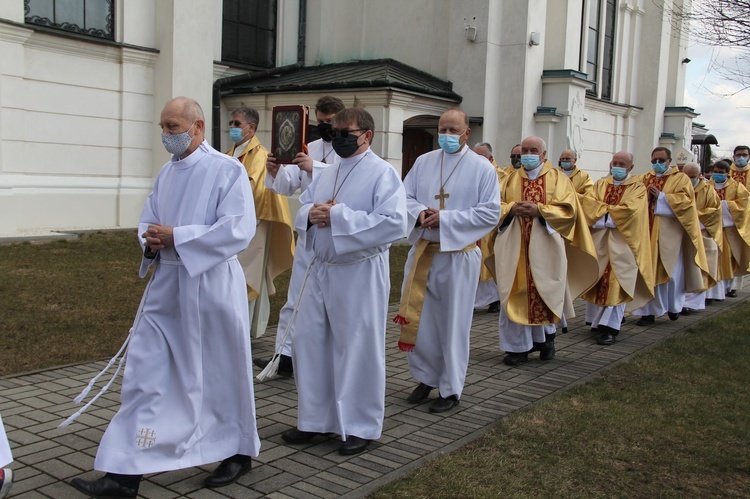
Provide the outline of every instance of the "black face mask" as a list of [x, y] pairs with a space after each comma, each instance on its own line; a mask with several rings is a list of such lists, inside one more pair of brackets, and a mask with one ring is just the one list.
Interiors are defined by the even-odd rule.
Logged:
[[518, 169], [522, 166], [521, 163], [521, 159], [520, 155], [511, 155], [511, 162], [512, 166], [516, 169]]
[[337, 155], [342, 158], [347, 158], [353, 155], [359, 148], [358, 139], [361, 136], [350, 134], [345, 138], [337, 136], [332, 139], [332, 146]]
[[332, 125], [328, 123], [319, 123], [317, 126], [318, 131], [323, 141], [330, 143], [332, 140], [332, 136], [331, 132], [332, 128]]

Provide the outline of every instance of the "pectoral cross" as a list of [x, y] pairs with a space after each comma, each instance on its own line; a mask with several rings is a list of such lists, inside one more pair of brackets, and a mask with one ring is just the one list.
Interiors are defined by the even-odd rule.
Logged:
[[439, 199], [440, 204], [440, 208], [441, 210], [445, 209], [445, 199], [450, 197], [450, 193], [445, 193], [443, 187], [440, 188], [440, 193], [437, 195], [435, 195], [435, 199]]

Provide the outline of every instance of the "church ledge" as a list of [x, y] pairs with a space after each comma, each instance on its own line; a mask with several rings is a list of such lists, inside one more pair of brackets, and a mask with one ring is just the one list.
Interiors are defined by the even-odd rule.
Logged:
[[159, 54], [161, 50], [154, 48], [141, 46], [100, 38], [89, 36], [48, 27], [30, 24], [22, 23], [0, 18], [0, 24], [3, 24], [19, 28], [23, 28], [31, 31], [50, 35], [79, 41], [88, 42], [97, 45], [102, 45], [119, 48], [123, 48]]
[[588, 83], [592, 83], [588, 79], [587, 74], [577, 70], [569, 69], [555, 69], [553, 70], [543, 70], [542, 75], [542, 79], [548, 79], [553, 78], [557, 79], [562, 78], [571, 78], [575, 79], [582, 80]]

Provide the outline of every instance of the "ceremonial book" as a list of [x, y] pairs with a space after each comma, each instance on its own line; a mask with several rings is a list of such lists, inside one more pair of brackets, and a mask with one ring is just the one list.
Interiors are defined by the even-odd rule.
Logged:
[[276, 159], [276, 164], [290, 164], [299, 152], [306, 152], [306, 143], [308, 126], [309, 108], [303, 105], [295, 105], [291, 106], [274, 106], [272, 112], [272, 148], [271, 153]]

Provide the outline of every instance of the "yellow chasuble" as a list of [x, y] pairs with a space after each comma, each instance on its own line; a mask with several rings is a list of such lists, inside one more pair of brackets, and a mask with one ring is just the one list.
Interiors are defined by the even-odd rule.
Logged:
[[700, 223], [705, 227], [701, 229], [709, 272], [705, 282], [705, 287], [708, 288], [713, 286], [720, 280], [718, 268], [720, 255], [723, 251], [723, 234], [721, 208], [720, 199], [712, 187], [708, 182], [702, 181], [694, 188], [695, 192], [696, 207]]
[[[723, 228], [723, 238], [724, 250], [719, 259], [718, 280], [732, 279], [737, 276], [749, 274], [748, 268], [750, 261], [750, 192], [741, 184], [729, 177], [723, 189], [715, 191], [719, 199], [726, 202], [735, 225]], [[715, 189], [715, 182], [711, 179], [708, 184]]]
[[[493, 279], [493, 275], [491, 270], [485, 262], [492, 254], [492, 245], [494, 240], [495, 228], [478, 242], [481, 252], [482, 265], [480, 271], [480, 275], [479, 282], [485, 282]], [[504, 168], [498, 167], [494, 161], [492, 162], [496, 169], [501, 192], [503, 187], [504, 180], [508, 175]]]
[[699, 292], [705, 290], [706, 279], [709, 270], [699, 223], [692, 184], [689, 178], [675, 167], [658, 177], [652, 170], [638, 178], [648, 188], [653, 185], [666, 196], [666, 199], [676, 218], [654, 215], [656, 202], [649, 204], [649, 219], [652, 260], [656, 285], [667, 283], [671, 278], [670, 273], [676, 264], [680, 245], [683, 245], [683, 263], [685, 279], [685, 292]]
[[737, 167], [733, 162], [730, 167], [729, 176], [734, 180], [740, 184], [747, 189], [750, 190], [750, 175], [747, 174], [750, 172], [750, 166], [746, 166], [745, 168], [741, 168]]
[[[262, 284], [261, 279], [265, 273], [267, 290], [269, 296], [275, 293], [273, 278], [292, 267], [294, 250], [293, 227], [287, 199], [265, 188], [266, 164], [268, 152], [261, 144], [257, 136], [253, 136], [242, 155], [237, 159], [244, 165], [250, 179], [258, 222], [268, 222], [267, 242], [264, 248], [240, 258], [244, 267], [251, 266], [254, 270], [245, 269], [248, 289], [248, 300], [252, 301], [258, 297]], [[226, 154], [233, 156], [236, 144]], [[261, 268], [265, 260], [265, 272]], [[248, 258], [253, 261], [242, 262]], [[253, 247], [252, 241], [249, 247]]]
[[[569, 178], [573, 185], [576, 192], [580, 195], [585, 195], [589, 193], [593, 187], [594, 184], [589, 174], [581, 170], [577, 167], [573, 167], [573, 172]], [[559, 170], [565, 174], [564, 170]]]
[[599, 269], [597, 283], [582, 296], [585, 300], [598, 306], [614, 306], [627, 303], [627, 310], [637, 310], [653, 299], [654, 280], [649, 237], [647, 192], [645, 186], [635, 177], [631, 177], [616, 186], [611, 175], [597, 181], [587, 195], [581, 197], [581, 203], [589, 225], [593, 224], [607, 214], [613, 220], [617, 228], [604, 228], [592, 229], [592, 237], [597, 248]]
[[[560, 322], [563, 312], [568, 319], [576, 316], [571, 303], [597, 281], [597, 269], [596, 250], [577, 196], [569, 179], [546, 160], [537, 178], [532, 180], [522, 168], [506, 178], [502, 193], [501, 227], [505, 227], [494, 239], [494, 267], [500, 299], [505, 306], [508, 317], [515, 323], [523, 325], [544, 325]], [[542, 219], [515, 216], [507, 220], [510, 210], [517, 201], [536, 201]], [[547, 227], [551, 227], [556, 232], [551, 234]]]

